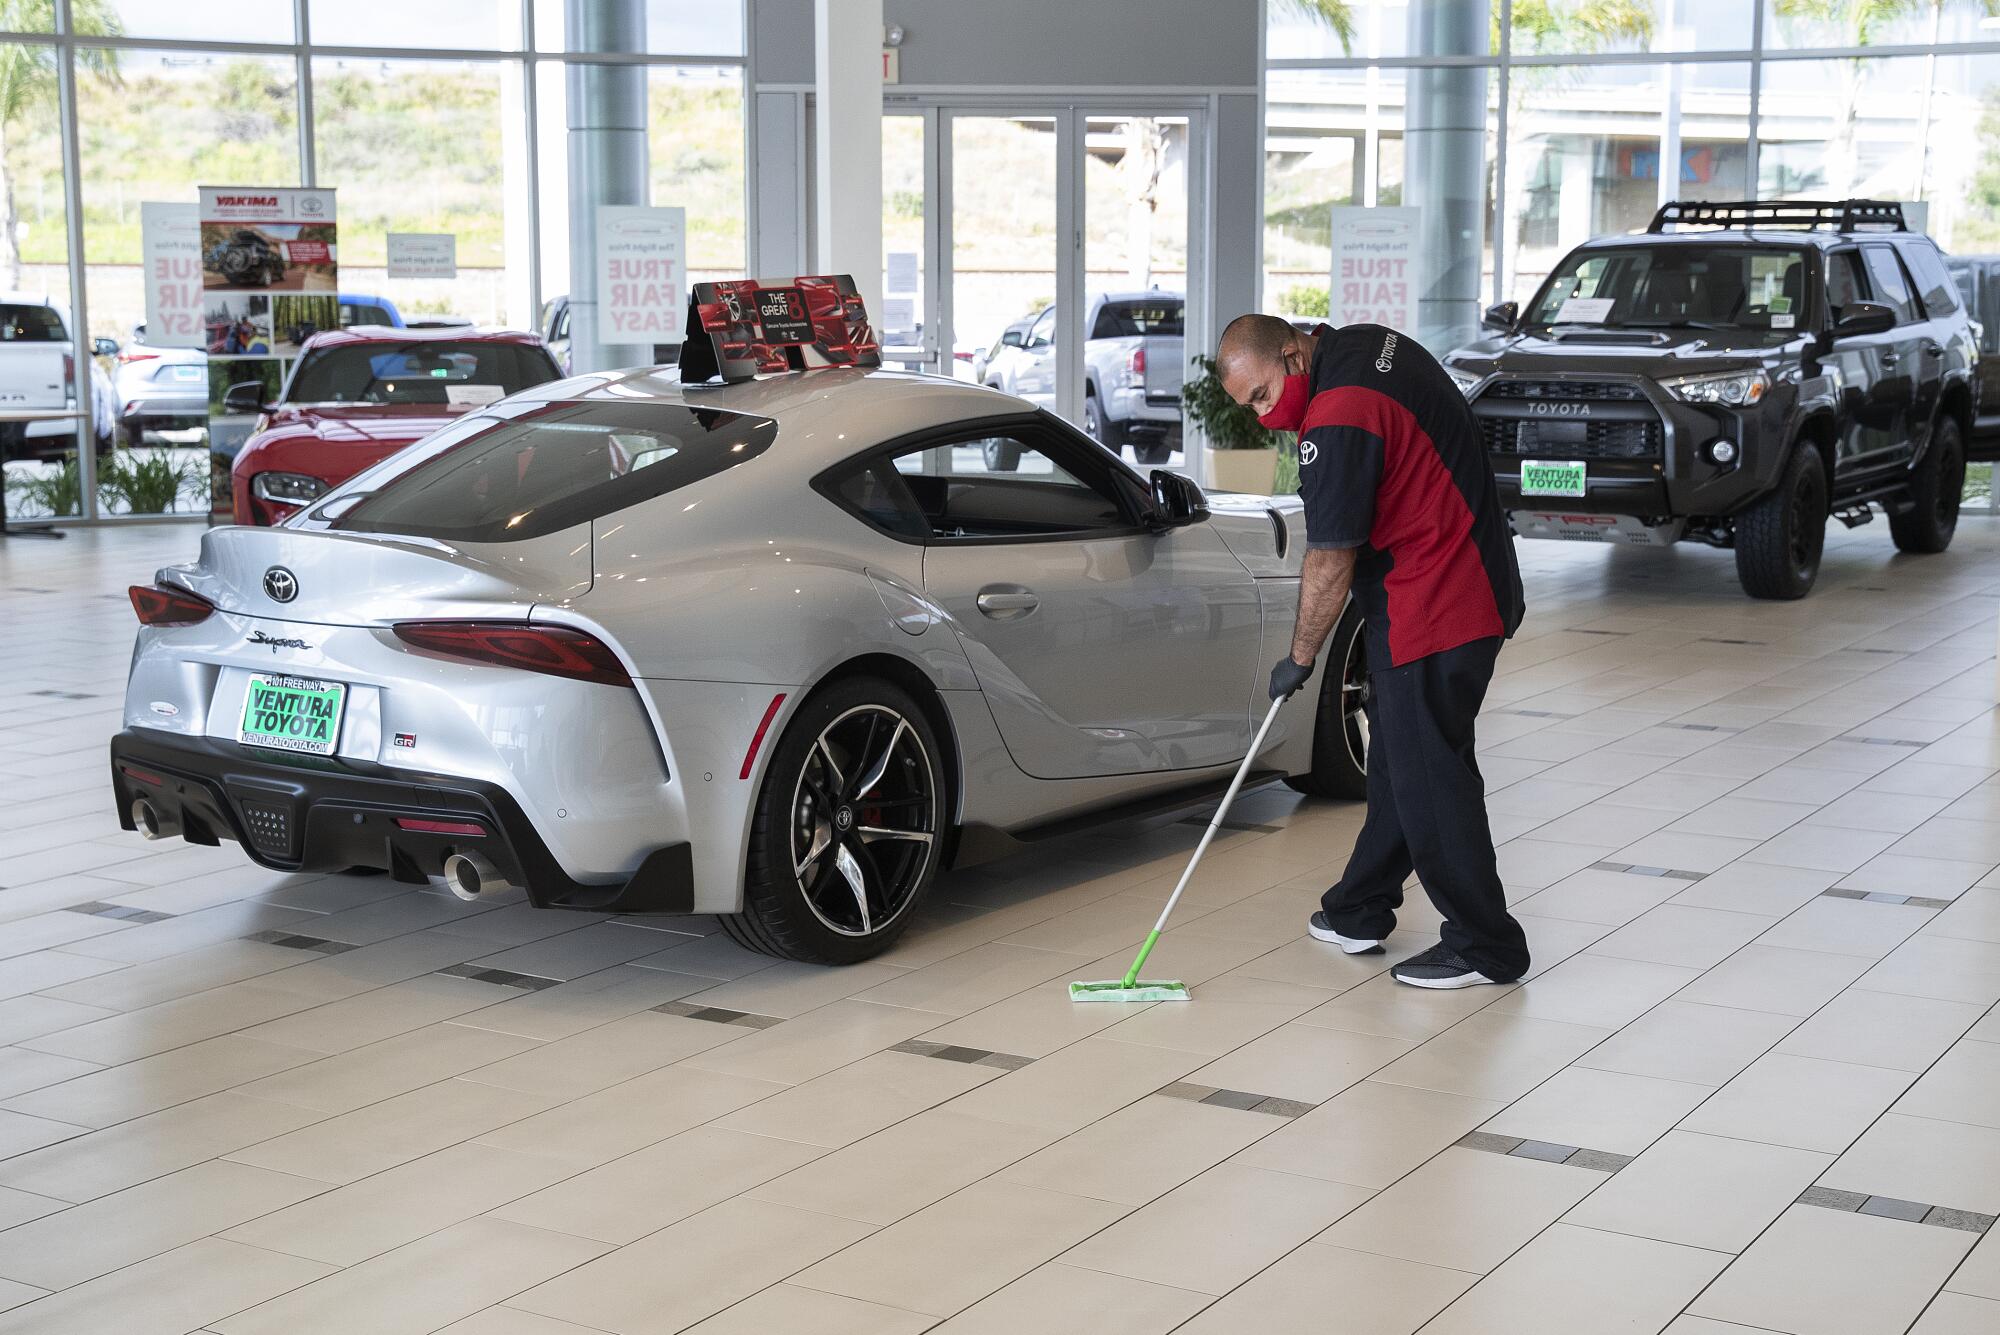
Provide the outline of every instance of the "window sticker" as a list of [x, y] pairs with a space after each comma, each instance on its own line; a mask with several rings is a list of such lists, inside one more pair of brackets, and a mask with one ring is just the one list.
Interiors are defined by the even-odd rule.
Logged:
[[500, 385], [459, 383], [445, 385], [447, 403], [454, 405], [483, 406], [497, 401], [504, 396], [505, 390]]
[[1791, 298], [1783, 296], [1773, 296], [1768, 303], [1768, 309], [1774, 315], [1790, 313], [1792, 305]]
[[1788, 330], [1795, 327], [1795, 317], [1788, 313], [1774, 313], [1770, 316], [1770, 327], [1775, 330]]
[[1608, 318], [1615, 303], [1615, 298], [1605, 297], [1570, 297], [1564, 301], [1555, 318], [1557, 323], [1601, 324]]

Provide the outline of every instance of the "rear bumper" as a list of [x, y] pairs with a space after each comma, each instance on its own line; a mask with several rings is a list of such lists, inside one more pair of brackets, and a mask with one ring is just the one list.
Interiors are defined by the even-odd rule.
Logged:
[[[326, 872], [359, 866], [383, 868], [404, 882], [421, 883], [442, 874], [444, 860], [455, 851], [478, 852], [538, 906], [626, 913], [688, 913], [695, 903], [691, 845], [681, 842], [653, 848], [626, 881], [607, 884], [579, 883], [568, 876], [511, 795], [494, 783], [376, 766], [354, 761], [260, 755], [233, 743], [128, 729], [114, 736], [110, 750], [112, 784], [121, 826], [133, 831], [132, 804], [143, 796], [192, 842], [206, 844], [233, 838], [259, 864], [279, 871]], [[397, 818], [480, 825], [487, 833], [478, 837], [404, 829]]]

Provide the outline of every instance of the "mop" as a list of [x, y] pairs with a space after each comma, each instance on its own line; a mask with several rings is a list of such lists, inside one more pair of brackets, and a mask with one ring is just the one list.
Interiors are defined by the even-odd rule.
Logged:
[[1244, 759], [1156, 923], [1140, 949], [1130, 969], [1122, 980], [1070, 983], [1069, 991], [1072, 1002], [1129, 1002], [1182, 1001], [1191, 1000], [1186, 984], [1178, 980], [1140, 981], [1138, 975], [1205, 852], [1218, 831], [1232, 803], [1245, 780], [1284, 701], [1283, 697], [1273, 702]]

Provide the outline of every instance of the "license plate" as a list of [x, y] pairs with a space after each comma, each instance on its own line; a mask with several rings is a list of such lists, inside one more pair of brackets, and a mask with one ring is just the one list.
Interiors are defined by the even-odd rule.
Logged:
[[182, 382], [206, 382], [206, 368], [200, 365], [192, 364], [181, 364], [172, 367], [172, 379]]
[[331, 755], [337, 740], [339, 724], [344, 705], [346, 685], [277, 674], [252, 674], [249, 682], [238, 740], [245, 745], [316, 755]]
[[1528, 461], [1521, 462], [1520, 491], [1522, 495], [1574, 497], [1586, 496], [1586, 467], [1583, 461]]

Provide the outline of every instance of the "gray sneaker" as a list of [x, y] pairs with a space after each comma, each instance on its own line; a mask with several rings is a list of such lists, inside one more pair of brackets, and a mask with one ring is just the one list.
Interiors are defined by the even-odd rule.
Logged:
[[1440, 943], [1392, 967], [1391, 974], [1397, 981], [1413, 986], [1431, 989], [1455, 989], [1485, 984], [1496, 984], [1501, 981], [1480, 973], [1462, 958]]
[[1337, 945], [1347, 954], [1353, 955], [1385, 953], [1380, 940], [1350, 938], [1339, 933], [1331, 927], [1323, 911], [1315, 911], [1309, 919], [1308, 928], [1309, 934], [1315, 939]]

